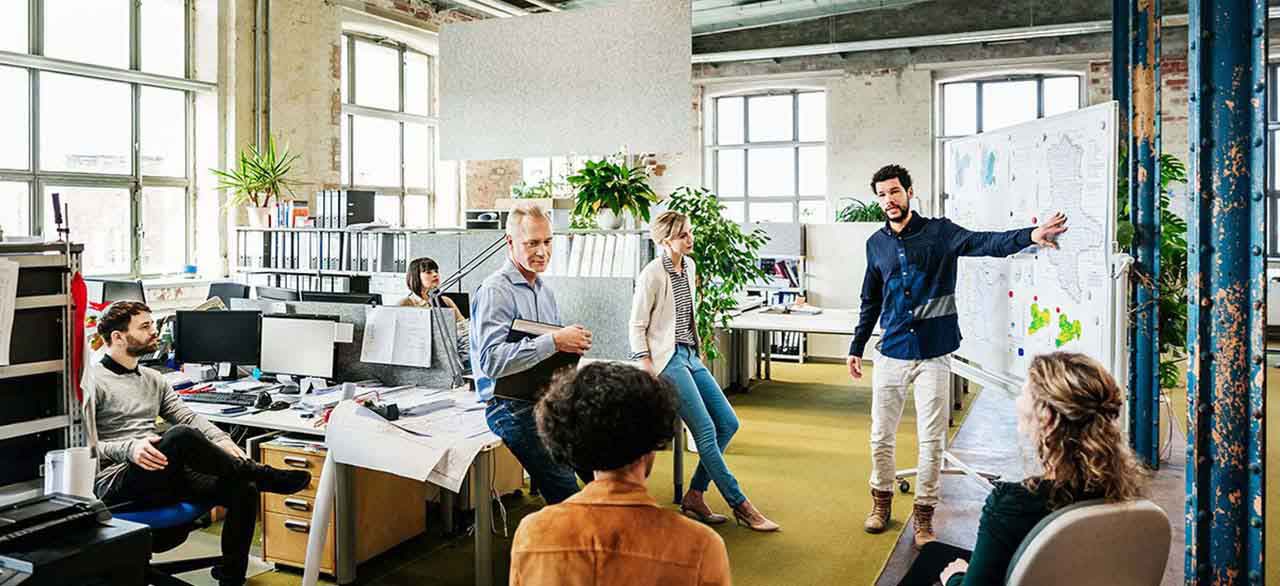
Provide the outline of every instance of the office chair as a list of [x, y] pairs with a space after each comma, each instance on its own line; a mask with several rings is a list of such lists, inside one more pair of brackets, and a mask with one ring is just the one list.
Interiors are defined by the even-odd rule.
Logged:
[[233, 282], [218, 282], [210, 284], [209, 292], [206, 299], [219, 298], [227, 308], [231, 307], [231, 303], [230, 299], [234, 298], [249, 299], [250, 287], [244, 284]]
[[[191, 532], [208, 526], [206, 514], [212, 506], [186, 502], [180, 502], [175, 504], [153, 508], [141, 508], [112, 513], [114, 517], [146, 525], [152, 529], [152, 553], [162, 553], [173, 549], [184, 543]], [[192, 586], [187, 582], [175, 577], [176, 574], [214, 567], [221, 562], [221, 556], [211, 556], [164, 562], [151, 562], [147, 570], [147, 583], [153, 586]]]
[[1072, 584], [1106, 584], [1110, 586], [1149, 586], [1160, 583], [1167, 561], [1171, 538], [1171, 528], [1166, 513], [1148, 499], [1111, 503], [1101, 500], [1084, 501], [1060, 509], [1041, 520], [1024, 539], [1011, 561], [1005, 583], [1009, 586]]

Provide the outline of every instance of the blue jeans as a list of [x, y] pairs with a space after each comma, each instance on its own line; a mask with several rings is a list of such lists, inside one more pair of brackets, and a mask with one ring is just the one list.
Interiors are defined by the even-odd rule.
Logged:
[[723, 458], [724, 451], [739, 427], [739, 420], [719, 385], [702, 363], [694, 348], [686, 345], [678, 345], [674, 355], [660, 375], [675, 387], [679, 402], [679, 414], [692, 433], [699, 455], [699, 463], [690, 483], [690, 490], [707, 491], [712, 480], [731, 508], [741, 504], [746, 498]]
[[574, 469], [570, 466], [555, 461], [538, 436], [533, 409], [536, 403], [524, 401], [495, 398], [490, 401], [486, 410], [486, 417], [489, 428], [500, 437], [528, 472], [533, 483], [548, 504], [557, 504], [577, 493], [579, 489]]

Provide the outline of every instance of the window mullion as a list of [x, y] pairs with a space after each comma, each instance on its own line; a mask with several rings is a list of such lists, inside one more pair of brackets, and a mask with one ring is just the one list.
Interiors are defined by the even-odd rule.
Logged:
[[976, 125], [975, 134], [980, 134], [984, 132], [983, 105], [984, 98], [983, 94], [984, 82], [975, 82], [975, 104], [976, 110], [975, 117]]
[[793, 222], [799, 222], [800, 172], [799, 124], [799, 93], [792, 91], [792, 123], [793, 135], [792, 133], [793, 146], [792, 150], [793, 156], [793, 183], [792, 212]]

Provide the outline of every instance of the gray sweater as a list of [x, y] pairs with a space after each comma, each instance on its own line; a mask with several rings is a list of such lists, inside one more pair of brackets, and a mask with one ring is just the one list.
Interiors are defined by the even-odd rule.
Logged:
[[[198, 430], [215, 443], [229, 439], [228, 435], [203, 417], [189, 409], [160, 373], [148, 367], [139, 367], [137, 372], [118, 373], [101, 363], [95, 363], [96, 410], [95, 414], [99, 440], [99, 470], [95, 484], [95, 493], [101, 498], [121, 477], [129, 462], [129, 455], [136, 444], [145, 441], [148, 436], [158, 435], [157, 416], [174, 425], [188, 425]], [[112, 367], [121, 368], [112, 361]]]

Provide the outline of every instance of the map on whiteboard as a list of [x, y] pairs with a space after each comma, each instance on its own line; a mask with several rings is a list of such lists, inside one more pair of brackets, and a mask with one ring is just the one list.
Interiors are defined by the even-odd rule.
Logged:
[[1112, 361], [1111, 243], [1115, 224], [1116, 105], [1105, 104], [947, 143], [945, 156], [947, 216], [968, 230], [995, 231], [1035, 225], [1059, 210], [1068, 217], [1069, 230], [1059, 240], [1060, 250], [1031, 249], [1009, 258], [960, 258], [956, 300], [963, 339], [958, 355], [975, 362], [986, 371], [1022, 380], [1033, 355], [1060, 350], [1086, 353], [1109, 365]]

